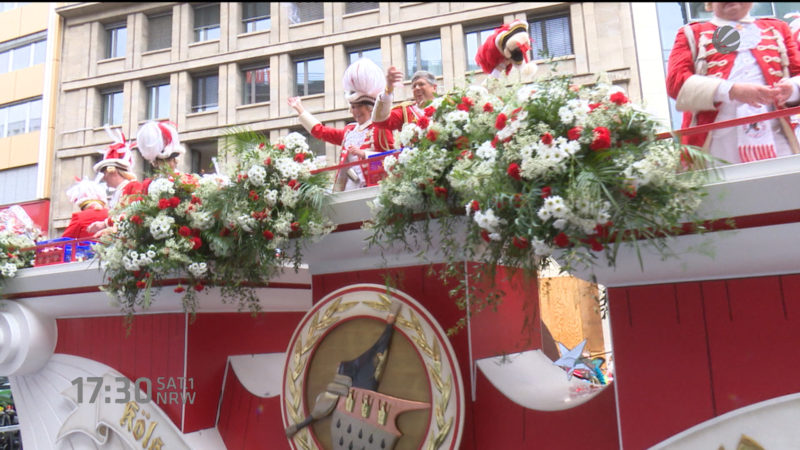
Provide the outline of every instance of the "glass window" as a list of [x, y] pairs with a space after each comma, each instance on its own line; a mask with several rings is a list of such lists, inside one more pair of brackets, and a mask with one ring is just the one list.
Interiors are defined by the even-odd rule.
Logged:
[[11, 51], [7, 51], [0, 53], [0, 73], [5, 73], [9, 71], [10, 65], [10, 59]]
[[366, 48], [368, 49], [351, 50], [349, 53], [349, 65], [361, 58], [367, 58], [375, 62], [377, 66], [382, 68], [382, 63], [381, 52], [380, 48]]
[[220, 9], [219, 4], [213, 4], [209, 5], [197, 6], [194, 9], [194, 42], [199, 42], [208, 40], [219, 39], [220, 35]]
[[172, 35], [172, 14], [170, 13], [148, 17], [147, 42], [147, 51], [169, 48], [171, 47]]
[[147, 119], [150, 120], [169, 118], [170, 110], [170, 83], [165, 81], [166, 82], [154, 83], [147, 86]]
[[248, 68], [243, 70], [243, 104], [250, 104], [270, 101], [270, 87], [269, 89], [270, 74], [269, 67], [257, 67], [255, 68]]
[[27, 103], [29, 110], [29, 119], [28, 132], [32, 132], [40, 130], [41, 126], [42, 106], [42, 99], [38, 99]]
[[569, 15], [564, 16], [547, 18], [543, 19], [533, 19], [529, 21], [529, 30], [531, 38], [531, 45], [533, 53], [533, 59], [545, 59], [569, 55], [573, 54]]
[[269, 30], [271, 25], [270, 10], [270, 2], [253, 2], [251, 3], [242, 3], [242, 16], [243, 30], [245, 33], [265, 30]]
[[380, 3], [376, 2], [346, 2], [345, 5], [345, 14], [350, 14], [358, 12], [373, 10], [378, 9]]
[[480, 70], [480, 66], [475, 61], [478, 49], [489, 36], [493, 33], [494, 29], [501, 25], [487, 25], [485, 26], [477, 27], [465, 33], [466, 61], [466, 71], [473, 71]]
[[46, 58], [46, 48], [47, 40], [42, 40], [36, 42], [32, 44], [33, 46], [33, 60], [32, 64], [34, 65], [44, 63]]
[[406, 75], [410, 79], [417, 70], [425, 70], [430, 72], [435, 75], [443, 75], [442, 67], [441, 42], [439, 38], [432, 38], [430, 39], [406, 41]]
[[101, 94], [102, 98], [102, 124], [115, 125], [122, 125], [123, 99], [123, 91], [115, 91], [113, 92], [108, 92]]
[[125, 25], [115, 24], [117, 25], [111, 25], [106, 28], [106, 51], [105, 58], [116, 58], [125, 56], [126, 52], [127, 30]]
[[218, 75], [214, 74], [194, 77], [193, 83], [192, 106], [192, 112], [212, 111], [218, 109]]
[[295, 75], [296, 85], [295, 94], [299, 96], [318, 94], [324, 92], [324, 60], [320, 58], [313, 59], [297, 60], [295, 63]]
[[32, 48], [30, 44], [15, 48], [11, 51], [12, 55], [11, 57], [12, 63], [12, 70], [19, 70], [30, 66], [30, 63], [32, 52], [31, 53]]
[[28, 107], [27, 103], [18, 103], [7, 108], [8, 119], [8, 125], [7, 136], [12, 136], [24, 133], [26, 132], [26, 126], [28, 111]]
[[324, 17], [323, 2], [292, 2], [287, 4], [289, 16], [290, 24], [294, 24], [318, 20], [322, 20]]
[[8, 205], [36, 199], [36, 184], [38, 169], [36, 164], [22, 167], [17, 167], [0, 171], [0, 204]]

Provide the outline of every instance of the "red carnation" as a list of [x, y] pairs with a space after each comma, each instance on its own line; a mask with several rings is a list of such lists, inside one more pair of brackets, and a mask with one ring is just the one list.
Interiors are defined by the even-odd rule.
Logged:
[[567, 235], [563, 232], [560, 232], [559, 234], [555, 236], [554, 241], [554, 243], [558, 246], [562, 248], [567, 247], [569, 244], [569, 239]]
[[606, 239], [609, 235], [609, 230], [610, 228], [613, 224], [613, 222], [609, 221], [604, 224], [597, 224], [594, 229], [594, 230], [598, 237], [602, 239]]
[[587, 243], [589, 243], [593, 251], [602, 251], [604, 247], [603, 246], [595, 237], [590, 237], [592, 238], [589, 238]]
[[636, 185], [630, 184], [622, 188], [622, 190], [623, 194], [630, 198], [635, 198], [637, 194], [637, 190], [635, 186]]
[[541, 188], [541, 198], [546, 198], [550, 196], [551, 194], [551, 187], [547, 186]]
[[597, 127], [593, 129], [594, 138], [590, 146], [591, 149], [595, 151], [605, 149], [610, 147], [611, 145], [610, 131], [605, 127]]
[[203, 290], [204, 289], [204, 285], [200, 282], [198, 282], [194, 287], [195, 290], [199, 292]]
[[259, 142], [258, 148], [260, 149], [264, 149], [265, 147], [265, 143], [261, 142], [260, 144]]
[[181, 226], [179, 229], [179, 234], [182, 236], [187, 237], [191, 235], [192, 233], [191, 229], [187, 226]]
[[521, 178], [520, 173], [520, 169], [519, 164], [515, 162], [511, 162], [508, 167], [507, 172], [508, 175], [516, 180], [520, 180]]
[[544, 133], [541, 138], [541, 142], [546, 145], [550, 145], [551, 144], [553, 140], [553, 136], [549, 133]]
[[472, 106], [474, 105], [474, 101], [470, 98], [466, 96], [465, 96], [461, 98], [462, 105], [463, 104], [465, 104], [471, 107]]
[[435, 111], [435, 109], [433, 106], [429, 106], [424, 109], [424, 115], [427, 117], [432, 117]]
[[428, 117], [420, 117], [418, 121], [418, 126], [422, 129], [427, 129], [430, 124], [430, 121]]
[[146, 287], [146, 282], [142, 280], [140, 280], [136, 282], [136, 287], [140, 289], [142, 289]]
[[464, 103], [459, 103], [456, 108], [457, 109], [463, 111], [468, 112], [470, 108], [470, 106]]
[[159, 199], [158, 206], [158, 208], [162, 210], [170, 207], [170, 203], [169, 199]]
[[614, 92], [616, 93], [610, 95], [609, 100], [614, 103], [618, 105], [622, 105], [626, 103], [629, 101], [625, 94], [621, 92]]
[[488, 102], [483, 105], [483, 111], [488, 112], [493, 112], [494, 110], [493, 105], [490, 103]]
[[431, 129], [427, 131], [426, 138], [430, 141], [436, 141], [437, 137], [438, 139], [438, 134], [436, 130], [432, 129]]
[[512, 239], [512, 244], [516, 247], [520, 249], [525, 249], [529, 247], [530, 246], [529, 242], [526, 238], [514, 236]]
[[498, 130], [502, 130], [506, 125], [507, 120], [507, 116], [503, 113], [501, 113], [497, 116], [496, 120], [495, 127]]
[[491, 142], [491, 146], [494, 148], [496, 148], [497, 144], [499, 140], [500, 139], [496, 136], [494, 136], [493, 140]]
[[300, 184], [297, 180], [293, 179], [287, 183], [288, 186], [294, 190], [295, 190], [299, 189], [300, 185]]
[[202, 241], [200, 237], [195, 236], [191, 238], [191, 239], [193, 243], [193, 250], [197, 250], [198, 249], [202, 246]]
[[448, 193], [447, 189], [443, 187], [436, 186], [435, 185], [434, 190], [435, 195], [444, 198], [446, 198]]
[[178, 287], [174, 288], [174, 292], [179, 293], [181, 293], [185, 291], [185, 288], [181, 286], [176, 286]]
[[192, 194], [190, 203], [193, 204], [202, 204], [202, 200], [200, 198], [193, 195]]
[[296, 232], [300, 230], [300, 226], [299, 222], [292, 222], [290, 226], [292, 232]]
[[472, 211], [478, 211], [480, 210], [480, 206], [478, 201], [476, 200], [472, 200], [470, 204], [470, 207]]
[[180, 198], [176, 196], [174, 196], [169, 199], [170, 205], [173, 208], [177, 207], [180, 203]]
[[285, 150], [285, 145], [281, 143], [282, 144], [279, 144], [275, 145], [275, 148], [281, 151]]
[[130, 221], [138, 225], [141, 225], [143, 221], [141, 217], [137, 215], [135, 215], [131, 217]]
[[272, 161], [270, 157], [267, 157], [263, 162], [264, 165], [266, 166], [270, 166]]
[[468, 147], [470, 143], [469, 138], [465, 136], [462, 135], [457, 138], [456, 139], [454, 143], [457, 148], [460, 149], [464, 147]]
[[272, 240], [274, 238], [274, 234], [269, 230], [264, 230], [262, 234], [263, 234], [264, 238], [268, 240]]
[[487, 242], [490, 242], [491, 240], [489, 236], [489, 233], [484, 229], [482, 229], [480, 235], [483, 240]]
[[594, 110], [602, 105], [599, 101], [598, 103], [589, 103], [588, 106], [590, 110], [590, 112]]
[[219, 235], [222, 237], [224, 237], [230, 234], [230, 229], [226, 227], [224, 227], [220, 230]]
[[250, 190], [248, 195], [251, 200], [256, 201], [257, 201], [259, 197], [258, 195], [254, 190]]
[[567, 132], [567, 136], [569, 140], [578, 140], [581, 136], [583, 129], [582, 127], [578, 126], [572, 128]]
[[294, 155], [294, 161], [301, 163], [303, 162], [305, 158], [305, 154], [303, 153], [298, 153]]

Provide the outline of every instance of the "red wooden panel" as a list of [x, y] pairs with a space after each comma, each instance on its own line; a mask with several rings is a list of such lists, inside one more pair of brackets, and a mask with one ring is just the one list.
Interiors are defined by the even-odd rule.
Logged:
[[[248, 313], [215, 313], [213, 314], [198, 314], [195, 321], [188, 326], [187, 377], [193, 378], [196, 390], [203, 395], [197, 395], [195, 403], [186, 407], [184, 432], [187, 433], [215, 426], [216, 417], [225, 366], [229, 355], [284, 352], [294, 330], [304, 313], [262, 313], [254, 317]], [[281, 410], [276, 403], [278, 414]]]
[[609, 301], [616, 377], [623, 445], [627, 448], [645, 448], [697, 423], [713, 417], [713, 407], [703, 315], [703, 303], [699, 286], [696, 282], [609, 289]]
[[[784, 298], [784, 292], [789, 296], [797, 296], [797, 291], [791, 292], [795, 278], [786, 276], [786, 283], [782, 285], [780, 277], [772, 276], [703, 283], [703, 290], [706, 300], [709, 342], [715, 399], [719, 415], [763, 400], [800, 391], [800, 379], [787, 375], [800, 372], [800, 360], [791, 356], [797, 353], [797, 330], [800, 325], [800, 318], [790, 319]], [[796, 305], [796, 299], [788, 303], [792, 306]]]
[[246, 437], [246, 433], [245, 428], [247, 424], [243, 419], [249, 411], [245, 411], [242, 405], [244, 388], [238, 381], [232, 368], [228, 366], [228, 375], [225, 385], [225, 392], [223, 396], [218, 429], [223, 440], [227, 448], [234, 449], [238, 449], [243, 448]]
[[525, 429], [524, 408], [512, 402], [496, 389], [479, 369], [476, 379], [476, 402], [467, 401], [467, 416], [474, 416], [474, 427], [464, 427], [464, 433], [462, 437], [462, 448], [468, 443], [473, 442], [475, 449], [520, 449], [524, 448]]
[[796, 324], [800, 319], [800, 274], [798, 275], [785, 275], [781, 277], [781, 284], [787, 318], [789, 320]]

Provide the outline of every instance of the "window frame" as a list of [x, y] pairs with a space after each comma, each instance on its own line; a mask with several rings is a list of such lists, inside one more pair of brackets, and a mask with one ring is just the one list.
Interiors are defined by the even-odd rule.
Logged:
[[366, 51], [378, 50], [382, 61], [376, 63], [379, 67], [383, 68], [382, 59], [382, 48], [379, 42], [376, 44], [366, 44], [354, 46], [346, 48], [346, 51], [349, 65], [356, 61], [351, 61], [351, 57], [354, 53], [358, 53], [359, 59], [363, 57], [363, 53]]
[[[110, 126], [115, 126], [122, 125], [124, 120], [124, 87], [113, 87], [111, 88], [107, 88], [100, 91], [101, 105], [101, 121], [100, 126], [107, 124]], [[122, 105], [120, 112], [119, 122], [117, 123], [106, 119], [110, 118], [109, 113], [113, 116], [115, 103], [112, 96], [116, 95], [119, 94], [119, 100]], [[107, 99], [111, 101], [111, 107], [109, 110], [109, 103]]]
[[[220, 36], [209, 38], [209, 31], [217, 30], [221, 35], [221, 18], [220, 3], [208, 3], [206, 4], [193, 5], [192, 10], [193, 18], [192, 16], [193, 43], [206, 42], [220, 39]], [[214, 25], [207, 25], [197, 26], [197, 11], [200, 10], [214, 8], [212, 7], [217, 7], [217, 23]], [[198, 36], [198, 31], [203, 38], [201, 40]]]
[[[7, 65], [5, 70], [0, 70], [0, 73], [8, 73], [16, 70], [20, 70], [40, 64], [45, 63], [47, 58], [46, 54], [47, 44], [46, 32], [40, 32], [31, 35], [5, 42], [0, 45], [0, 55], [7, 55]], [[13, 56], [24, 48], [28, 51], [27, 61], [25, 66], [15, 69], [14, 66], [16, 58]], [[37, 62], [36, 58], [37, 52], [37, 45], [44, 43], [44, 54], [42, 62]]]
[[[191, 113], [196, 113], [217, 111], [219, 108], [219, 72], [202, 72], [204, 73], [192, 74], [192, 88], [191, 109]], [[217, 97], [215, 103], [211, 104], [211, 103], [196, 104], [196, 100], [195, 96], [198, 80], [210, 78], [212, 77], [216, 78], [217, 82]], [[203, 96], [206, 97], [207, 95], [204, 82], [203, 87]], [[205, 97], [203, 101], [206, 101]]]
[[[147, 16], [148, 38], [147, 36], [146, 44], [147, 52], [154, 51], [163, 50], [168, 49], [172, 47], [172, 28], [174, 16], [173, 17], [173, 12], [170, 10], [164, 12], [152, 14]], [[151, 36], [150, 32], [152, 20], [155, 19], [162, 19], [166, 17], [170, 17], [169, 18], [170, 25], [168, 34], [169, 38], [169, 45], [165, 46], [166, 47], [151, 48]]]
[[[346, 15], [351, 15], [369, 12], [375, 11], [380, 9], [380, 2], [344, 2], [344, 10], [343, 14]], [[349, 12], [347, 10], [347, 5], [351, 4], [354, 3], [374, 3], [377, 5], [373, 8], [369, 9], [365, 9], [357, 11]]]
[[[241, 14], [242, 34], [253, 33], [271, 30], [271, 2], [263, 2], [267, 4], [267, 15], [249, 17], [245, 18], [246, 5], [254, 5], [258, 3], [241, 3]], [[257, 23], [266, 19], [266, 28], [261, 29], [256, 26], [254, 30], [247, 30], [250, 24]]]
[[[40, 96], [5, 104], [0, 107], [0, 138], [9, 137], [33, 132], [41, 130], [42, 106], [42, 97]], [[10, 110], [16, 107], [23, 107], [25, 111], [22, 131], [14, 134], [9, 134], [8, 131], [9, 130]], [[31, 123], [34, 118], [31, 113], [31, 105], [37, 101], [40, 103], [39, 112], [39, 123], [36, 129], [31, 128]]]
[[[270, 94], [271, 84], [271, 75], [269, 62], [265, 63], [253, 63], [241, 66], [240, 70], [242, 78], [242, 105], [251, 105], [271, 102], [271, 98]], [[248, 84], [246, 79], [247, 77], [247, 73], [252, 71], [266, 69], [267, 100], [263, 101], [256, 101], [255, 87], [256, 83], [254, 76], [253, 78], [251, 91], [248, 99], [246, 88]]]
[[[167, 79], [155, 80], [145, 83], [146, 95], [147, 95], [146, 102], [146, 111], [145, 116], [146, 120], [154, 120], [167, 119], [170, 117], [171, 109], [171, 101], [168, 100], [167, 105], [167, 112], [166, 116], [161, 116], [157, 114], [155, 117], [151, 116], [151, 112], [160, 110], [160, 97], [159, 89], [166, 86], [168, 90], [168, 96], [171, 95], [171, 85], [170, 80]], [[156, 104], [154, 109], [152, 102], [155, 99]], [[154, 91], [156, 93], [155, 97], [153, 95]]]
[[[104, 25], [106, 44], [104, 59], [124, 58], [127, 53], [127, 22], [124, 21], [120, 22], [115, 22]], [[124, 29], [125, 39], [122, 49], [118, 49], [119, 43], [119, 31]], [[116, 54], [116, 50], [121, 50], [122, 54]]]
[[299, 14], [297, 17], [298, 21], [296, 22], [292, 21], [292, 15], [290, 10], [287, 14], [289, 21], [289, 26], [305, 24], [321, 21], [323, 21], [325, 16], [324, 3], [320, 2], [286, 2], [287, 5], [291, 5], [297, 8], [296, 4], [302, 3], [306, 3], [317, 4], [321, 5], [321, 17], [307, 20], [300, 20]]
[[[294, 74], [294, 90], [295, 95], [302, 97], [306, 96], [324, 94], [325, 92], [325, 62], [324, 55], [314, 54], [316, 55], [311, 55], [299, 56], [292, 58]], [[322, 60], [323, 66], [323, 87], [321, 92], [309, 93], [308, 61]], [[304, 63], [305, 66], [304, 71], [304, 93], [299, 93], [297, 90], [298, 84], [298, 73], [297, 68], [298, 63]]]
[[[481, 34], [486, 31], [493, 33], [495, 29], [501, 27], [502, 23], [492, 25], [489, 22], [477, 24], [463, 27], [464, 38], [465, 66], [465, 72], [469, 73], [480, 72], [481, 68], [475, 61], [475, 57], [485, 39], [481, 39]], [[468, 42], [468, 36], [473, 33], [477, 33], [478, 39], [475, 54], [470, 57]], [[474, 64], [475, 68], [469, 66]]]
[[[566, 18], [568, 27], [570, 53], [554, 56], [550, 54], [550, 50], [547, 46], [547, 34], [543, 27], [542, 37], [544, 42], [542, 46], [544, 50], [548, 52], [549, 58], [557, 58], [573, 56], [575, 55], [575, 48], [572, 30], [572, 26], [571, 15], [569, 11], [561, 11], [555, 13], [538, 16], [528, 16], [526, 20], [529, 28], [528, 33], [532, 41], [533, 41], [533, 36], [531, 36], [533, 23], [540, 22], [544, 25], [549, 20]], [[532, 42], [530, 56], [532, 61], [538, 61], [543, 60], [536, 53], [536, 44]]]
[[[417, 70], [426, 70], [421, 68], [422, 62], [420, 49], [423, 42], [435, 40], [439, 40], [439, 54], [440, 58], [439, 62], [442, 73], [435, 73], [429, 70], [427, 70], [435, 76], [443, 76], [443, 54], [441, 44], [441, 35], [437, 34], [424, 34], [403, 39], [404, 51], [405, 52], [404, 59], [406, 67], [406, 77], [410, 79]], [[408, 45], [412, 43], [416, 45], [415, 51], [417, 68], [414, 70], [410, 70], [408, 63]]]

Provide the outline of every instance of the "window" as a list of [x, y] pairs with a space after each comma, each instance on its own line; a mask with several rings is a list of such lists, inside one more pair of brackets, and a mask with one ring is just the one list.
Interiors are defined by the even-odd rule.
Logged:
[[380, 3], [376, 2], [346, 2], [345, 5], [345, 14], [349, 14], [366, 11], [378, 9]]
[[324, 93], [324, 61], [321, 57], [298, 60], [295, 60], [295, 78], [296, 82], [295, 95], [302, 96]]
[[4, 12], [27, 4], [31, 2], [0, 2], [0, 12]]
[[475, 61], [478, 49], [493, 32], [495, 28], [499, 27], [501, 25], [485, 25], [483, 26], [473, 27], [465, 33], [466, 63], [466, 71], [475, 71], [480, 70], [480, 66]]
[[170, 85], [168, 81], [160, 81], [147, 84], [147, 110], [146, 119], [151, 120], [162, 119], [169, 118], [170, 110]]
[[531, 45], [533, 53], [533, 59], [543, 59], [569, 55], [573, 54], [571, 33], [570, 30], [570, 20], [568, 15], [562, 16], [529, 20], [529, 30], [531, 38]]
[[119, 24], [107, 25], [106, 28], [106, 49], [105, 58], [113, 58], [122, 57], [126, 55], [127, 33], [127, 29], [125, 23], [117, 23]]
[[326, 150], [325, 141], [315, 138], [308, 133], [303, 127], [299, 129], [293, 129], [289, 132], [297, 132], [304, 136], [309, 146], [309, 151], [315, 156], [326, 155]]
[[193, 78], [192, 107], [192, 112], [215, 111], [218, 107], [218, 74], [210, 74], [208, 75], [198, 75]]
[[27, 166], [14, 168], [0, 171], [0, 204], [6, 205], [18, 203], [36, 199], [37, 164]]
[[243, 104], [249, 104], [267, 102], [270, 100], [270, 89], [269, 85], [270, 79], [270, 74], [269, 67], [263, 66], [258, 67], [243, 68]]
[[380, 48], [373, 48], [353, 49], [348, 52], [349, 58], [349, 65], [361, 58], [367, 58], [375, 62], [378, 67], [382, 67], [382, 63], [381, 52]]
[[121, 125], [123, 120], [122, 116], [123, 114], [123, 94], [122, 90], [109, 91], [111, 90], [101, 93], [102, 103], [102, 119], [101, 117], [102, 124], [117, 125]]
[[194, 42], [199, 42], [216, 39], [220, 38], [220, 9], [219, 4], [208, 4], [210, 5], [194, 6]]
[[291, 24], [294, 24], [318, 20], [322, 20], [324, 17], [323, 2], [292, 2], [287, 4], [288, 10], [288, 16]]
[[271, 25], [270, 10], [270, 2], [253, 2], [251, 3], [242, 3], [242, 15], [243, 31], [246, 33], [267, 30], [269, 30]]
[[148, 17], [147, 42], [147, 51], [163, 49], [171, 47], [172, 35], [172, 13], [167, 13]]
[[0, 45], [0, 73], [5, 73], [10, 71], [23, 69], [38, 64], [44, 63], [46, 56], [46, 39], [44, 39], [45, 33], [37, 33], [37, 34], [6, 42]]
[[0, 137], [7, 137], [40, 130], [41, 126], [42, 104], [41, 98], [34, 99], [0, 107]]
[[430, 72], [435, 75], [442, 75], [441, 40], [438, 37], [434, 38], [411, 40], [406, 41], [406, 75], [410, 79], [417, 70], [425, 70]]

